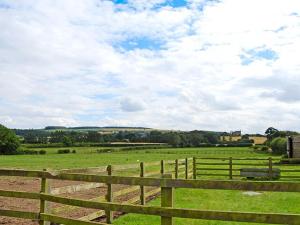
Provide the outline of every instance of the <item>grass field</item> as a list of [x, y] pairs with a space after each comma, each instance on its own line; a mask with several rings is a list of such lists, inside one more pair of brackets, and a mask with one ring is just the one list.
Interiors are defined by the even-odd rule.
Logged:
[[[261, 154], [254, 153], [246, 147], [240, 148], [239, 147], [233, 148], [177, 148], [159, 149], [139, 150], [105, 153], [97, 153], [96, 151], [100, 147], [72, 147], [69, 149], [75, 149], [77, 153], [75, 154], [55, 154], [59, 148], [46, 148], [47, 154], [45, 155], [22, 155], [0, 156], [0, 168], [12, 168], [35, 169], [41, 169], [45, 168], [54, 169], [79, 168], [102, 166], [110, 164], [115, 165], [144, 162], [158, 161], [162, 159], [172, 159], [196, 156], [225, 157], [231, 156], [244, 157], [262, 157]], [[66, 149], [65, 147], [60, 149]], [[38, 148], [33, 150], [39, 150]]]
[[[277, 213], [300, 213], [299, 199], [300, 195], [299, 193], [279, 193], [265, 192], [255, 196], [248, 196], [244, 193], [240, 191], [208, 190], [176, 189], [175, 194], [174, 207], [183, 208], [209, 210], [231, 211], [254, 212]], [[117, 219], [113, 224], [120, 225], [135, 225], [139, 224], [146, 225], [156, 225], [160, 224], [160, 217], [134, 214], [128, 214]], [[221, 221], [196, 220], [190, 219], [175, 218], [175, 225], [182, 225], [237, 225], [241, 224], [250, 225], [254, 225], [258, 223], [225, 222]], [[157, 199], [151, 202], [151, 205], [160, 205], [160, 199]]]
[[[141, 162], [145, 162], [158, 161], [162, 159], [170, 160], [171, 159], [181, 159], [187, 157], [232, 157], [241, 158], [245, 157], [258, 158], [268, 158], [270, 155], [266, 153], [254, 153], [250, 148], [179, 148], [159, 149], [137, 150], [116, 152], [104, 153], [97, 153], [96, 151], [99, 147], [92, 148], [90, 147], [72, 147], [69, 149], [75, 149], [77, 154], [56, 154], [58, 148], [47, 148], [47, 155], [27, 155], [5, 156], [0, 156], [0, 168], [12, 168], [35, 169], [49, 168], [54, 169], [79, 168], [93, 167], [102, 166], [110, 164], [114, 165], [129, 164]], [[190, 208], [210, 210], [214, 210], [252, 212], [293, 213], [300, 213], [299, 197], [299, 193], [277, 193], [265, 192], [255, 196], [248, 196], [240, 191], [204, 190], [176, 189], [174, 206], [180, 208]], [[120, 225], [134, 225], [138, 224], [145, 225], [151, 225], [160, 224], [160, 218], [155, 216], [129, 214], [116, 219], [113, 224]], [[179, 219], [175, 219], [177, 225], [183, 225], [187, 224], [196, 225], [231, 225], [245, 224], [250, 225], [250, 223], [195, 220]], [[159, 198], [147, 204], [156, 205], [160, 204]], [[219, 179], [223, 177], [207, 177], [204, 179]], [[293, 166], [293, 169], [300, 169], [300, 166]], [[150, 167], [146, 169], [152, 170], [155, 169]], [[130, 171], [133, 173], [139, 171]]]

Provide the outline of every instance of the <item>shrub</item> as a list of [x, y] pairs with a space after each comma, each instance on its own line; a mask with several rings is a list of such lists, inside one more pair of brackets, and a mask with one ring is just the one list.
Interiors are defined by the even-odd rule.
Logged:
[[33, 155], [37, 155], [39, 152], [35, 150], [33, 150], [25, 149], [27, 150], [23, 150], [18, 153], [20, 154]]
[[76, 152], [76, 150], [72, 150], [72, 153], [75, 154]]
[[46, 151], [44, 150], [40, 150], [39, 153], [41, 155], [45, 155], [46, 153]]
[[14, 132], [4, 126], [0, 124], [0, 154], [17, 154], [17, 151], [20, 145], [19, 141], [17, 137]]
[[270, 144], [271, 149], [272, 147], [272, 152], [275, 154], [280, 154], [278, 155], [286, 154], [287, 148], [287, 143], [285, 138], [278, 137], [274, 139], [273, 139]]
[[265, 146], [264, 145], [261, 149], [261, 151], [268, 151], [269, 149], [269, 147]]
[[71, 152], [70, 149], [60, 149], [56, 152], [59, 154], [67, 154]]

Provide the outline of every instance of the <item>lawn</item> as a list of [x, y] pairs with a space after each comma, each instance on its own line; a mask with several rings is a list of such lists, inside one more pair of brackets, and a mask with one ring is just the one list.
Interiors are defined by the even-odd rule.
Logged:
[[[0, 156], [0, 168], [44, 169], [45, 168], [55, 169], [76, 168], [81, 168], [103, 166], [108, 164], [115, 165], [129, 164], [136, 163], [138, 168], [138, 162], [149, 162], [158, 161], [162, 159], [168, 160], [173, 159], [182, 159], [188, 157], [229, 157], [242, 158], [246, 157], [257, 158], [268, 158], [270, 155], [266, 153], [255, 153], [250, 149], [246, 147], [242, 148], [237, 147], [233, 148], [220, 147], [212, 148], [178, 148], [158, 149], [138, 150], [124, 151], [105, 153], [97, 153], [98, 147], [94, 148], [88, 147], [72, 147], [69, 149], [75, 149], [77, 154], [55, 154], [59, 148], [50, 148], [46, 149], [47, 155], [28, 155]], [[299, 197], [299, 193], [277, 193], [265, 192], [256, 196], [248, 196], [239, 191], [208, 190], [176, 189], [174, 206], [180, 208], [185, 208], [209, 210], [220, 210], [225, 211], [229, 210], [247, 212], [296, 213], [300, 213]], [[132, 214], [128, 214], [115, 220], [114, 224], [119, 225], [134, 225], [138, 224], [147, 225], [151, 225], [160, 224], [160, 218], [156, 216], [151, 216]], [[225, 225], [234, 224], [232, 225], [245, 224], [250, 225], [250, 223], [195, 220], [176, 218], [176, 225], [184, 225], [188, 224], [195, 225]], [[150, 171], [159, 171], [159, 166], [156, 167], [150, 166], [146, 168], [146, 173]], [[158, 198], [148, 204], [152, 205], [160, 205], [160, 199]], [[204, 177], [200, 179], [224, 179], [224, 177]], [[128, 170], [133, 174], [138, 173], [138, 169]], [[174, 165], [169, 165], [169, 169], [174, 170]], [[292, 166], [292, 170], [300, 167], [298, 166]], [[203, 160], [206, 162], [213, 162], [209, 160]], [[223, 166], [214, 166], [220, 168]], [[212, 171], [203, 171], [207, 173]], [[284, 166], [279, 167], [284, 169]]]
[[[251, 196], [246, 195], [245, 192], [240, 191], [208, 190], [182, 189], [176, 189], [175, 194], [174, 207], [183, 208], [209, 210], [230, 211], [253, 212], [278, 213], [300, 213], [300, 207], [299, 203], [300, 195], [299, 193], [292, 193], [264, 192], [259, 195]], [[160, 224], [160, 217], [156, 216], [152, 216], [135, 214], [128, 214], [115, 220], [113, 224], [118, 225], [135, 225], [139, 224], [146, 225], [156, 225]], [[258, 223], [224, 222], [224, 221], [201, 220], [189, 219], [175, 218], [175, 225], [182, 225], [237, 225], [242, 224], [249, 225], [253, 225]], [[159, 206], [160, 204], [160, 200], [159, 198], [148, 204]]]
[[106, 153], [97, 153], [96, 151], [100, 147], [71, 147], [70, 149], [75, 149], [77, 153], [75, 154], [58, 154], [56, 153], [59, 148], [46, 148], [47, 154], [45, 155], [22, 155], [0, 156], [0, 168], [12, 168], [35, 169], [41, 169], [45, 168], [54, 169], [77, 168], [81, 168], [102, 166], [110, 164], [115, 165], [128, 164], [132, 163], [158, 161], [162, 159], [181, 159], [186, 157], [199, 156], [203, 157], [207, 156], [214, 157], [227, 157], [231, 156], [242, 157], [262, 157], [261, 154], [254, 153], [246, 147], [240, 148], [241, 147], [229, 148], [179, 148], [157, 149], [126, 151]]

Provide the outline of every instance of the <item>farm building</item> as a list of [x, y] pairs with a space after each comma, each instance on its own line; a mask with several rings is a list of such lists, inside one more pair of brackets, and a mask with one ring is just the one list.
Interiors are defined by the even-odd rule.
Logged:
[[256, 144], [261, 145], [259, 144], [263, 144], [267, 141], [267, 137], [263, 136], [249, 136], [249, 139], [255, 141], [252, 143]]
[[297, 136], [289, 137], [288, 136], [287, 143], [287, 153], [289, 158], [300, 158], [300, 135]]

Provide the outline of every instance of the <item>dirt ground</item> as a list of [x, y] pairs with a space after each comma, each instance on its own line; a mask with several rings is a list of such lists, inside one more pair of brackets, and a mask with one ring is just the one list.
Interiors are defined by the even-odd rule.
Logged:
[[[40, 178], [2, 177], [0, 179], [0, 190], [9, 190], [29, 192], [40, 192]], [[24, 211], [37, 212], [39, 211], [39, 201], [26, 199], [0, 197], [0, 209], [4, 209]], [[73, 207], [62, 208], [63, 205], [52, 203], [49, 206], [50, 209], [56, 209], [57, 213], [56, 214], [66, 217], [75, 218], [79, 218], [87, 215], [98, 210], [85, 208]], [[100, 187], [78, 192], [71, 194], [65, 194], [59, 195], [65, 197], [70, 197], [80, 199], [89, 199], [96, 198], [101, 196], [105, 196], [107, 190], [105, 186], [104, 187]], [[13, 218], [5, 217], [0, 217], [0, 225], [38, 225], [38, 222], [29, 220]], [[51, 180], [50, 183], [51, 188], [55, 188], [77, 184], [82, 184], [83, 182], [64, 181], [58, 180]], [[113, 202], [123, 202], [132, 198], [139, 195], [139, 191], [136, 191], [125, 196], [116, 197]], [[113, 185], [113, 191], [117, 191], [129, 187], [122, 185]], [[115, 213], [115, 216], [120, 216], [122, 213]], [[145, 189], [149, 191], [154, 188], [147, 188]], [[149, 201], [154, 196], [148, 198]], [[99, 220], [103, 222], [103, 218]]]

